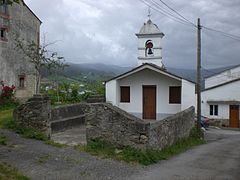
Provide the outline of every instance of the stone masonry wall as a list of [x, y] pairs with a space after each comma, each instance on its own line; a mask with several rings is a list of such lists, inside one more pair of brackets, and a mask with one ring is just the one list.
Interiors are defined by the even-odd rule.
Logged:
[[14, 112], [14, 118], [17, 124], [21, 127], [28, 128], [32, 128], [39, 131], [44, 133], [50, 137], [51, 133], [50, 129], [51, 109], [51, 105], [50, 100], [48, 97], [40, 95], [35, 95], [31, 98], [25, 103], [16, 108]]
[[160, 121], [146, 121], [135, 117], [118, 108], [113, 106], [109, 104], [91, 104], [91, 106], [89, 114], [86, 118], [87, 130], [87, 135], [86, 133], [88, 143], [93, 140], [100, 139], [109, 142], [117, 147], [132, 146], [136, 148], [143, 149], [161, 149], [166, 146], [170, 145], [174, 143], [181, 138], [188, 137], [191, 129], [194, 125], [194, 108], [192, 107], [184, 111]]
[[163, 120], [152, 123], [151, 124], [149, 132], [149, 140], [147, 146], [151, 149], [161, 149], [165, 147], [173, 144], [177, 142], [179, 139], [188, 137], [192, 128], [194, 127], [194, 109], [193, 107], [178, 113]]
[[73, 128], [74, 127], [81, 126], [85, 125], [85, 117], [88, 111], [89, 107], [89, 105], [85, 103], [81, 103], [79, 104], [67, 105], [65, 106], [52, 109], [52, 117], [50, 122], [51, 126], [52, 133], [62, 131]]
[[[0, 39], [0, 80], [2, 80], [9, 85], [16, 85], [16, 92], [15, 96], [19, 99], [26, 99], [33, 96], [35, 92], [36, 86], [36, 74], [33, 63], [29, 63], [29, 59], [26, 58], [23, 54], [16, 50], [16, 36], [29, 42], [33, 42], [37, 44], [39, 43], [40, 25], [41, 23], [30, 10], [26, 6], [21, 3], [19, 4], [15, 3], [12, 5], [8, 5], [8, 9], [6, 14], [0, 13], [0, 26], [7, 28], [6, 35], [6, 40]], [[19, 88], [19, 76], [24, 76], [25, 80], [24, 87]]]
[[194, 125], [194, 109], [193, 107], [160, 121], [146, 121], [138, 118], [110, 104], [104, 103], [82, 104], [69, 105], [53, 109], [52, 110], [49, 98], [40, 95], [36, 95], [25, 103], [19, 106], [14, 112], [14, 117], [18, 125], [22, 127], [29, 127], [45, 133], [50, 137], [52, 132], [57, 132], [81, 125], [86, 125], [86, 135], [88, 143], [97, 139], [109, 142], [119, 148], [127, 146], [132, 146], [139, 149], [161, 149], [176, 142], [180, 138], [188, 137], [191, 129]]
[[133, 116], [122, 110], [109, 104], [100, 103], [98, 104], [92, 104], [88, 116], [86, 116], [86, 135], [88, 144], [91, 140], [98, 139], [107, 141], [114, 145], [118, 147], [123, 147], [128, 145], [138, 147], [136, 148], [144, 149], [146, 144], [146, 138], [149, 134], [150, 123], [142, 120], [134, 116]]

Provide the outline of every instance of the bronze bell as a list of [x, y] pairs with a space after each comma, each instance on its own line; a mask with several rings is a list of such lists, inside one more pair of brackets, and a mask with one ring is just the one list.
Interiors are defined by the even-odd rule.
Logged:
[[151, 55], [153, 54], [152, 49], [150, 47], [148, 50], [148, 54]]

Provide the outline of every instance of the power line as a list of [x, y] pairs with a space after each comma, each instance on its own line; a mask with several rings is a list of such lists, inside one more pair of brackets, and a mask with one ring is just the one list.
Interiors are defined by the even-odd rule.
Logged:
[[197, 27], [194, 23], [189, 20], [179, 13], [174, 9], [171, 7], [166, 3], [162, 0], [159, 1], [167, 7], [178, 15], [185, 20], [191, 24], [195, 27]]
[[153, 5], [154, 3], [158, 8], [159, 9], [160, 9], [167, 14], [168, 14], [173, 17], [185, 23], [189, 23], [190, 24], [189, 22], [183, 19], [178, 17], [170, 12], [166, 9], [165, 9], [157, 2], [153, 0], [151, 0]]
[[228, 37], [235, 40], [240, 41], [240, 36], [238, 36], [231, 34], [218, 30], [211, 28], [207, 28], [209, 27], [202, 26], [203, 28], [210, 31], [217, 32], [225, 36], [226, 37]]
[[[179, 16], [177, 16], [175, 15], [165, 9], [157, 2], [153, 0], [150, 1], [152, 2], [147, 2], [144, 0], [139, 0], [143, 3], [149, 7], [162, 14], [166, 16], [167, 16], [175, 21], [184, 25], [190, 26], [189, 25], [196, 27], [194, 28], [197, 28], [197, 26], [192, 22], [186, 18], [178, 12], [173, 8], [171, 7], [166, 3], [162, 0], [159, 0], [162, 4], [166, 6], [167, 8], [173, 12]], [[237, 36], [226, 32], [211, 28], [204, 26], [200, 26], [206, 30], [220, 33], [221, 34], [226, 37], [230, 38], [237, 41], [240, 41], [240, 36]]]
[[157, 7], [153, 7], [151, 3], [150, 5], [150, 3], [143, 0], [140, 0], [140, 1], [152, 9], [162, 14], [163, 15], [167, 16], [171, 19], [175, 21], [184, 25], [190, 26], [188, 25], [191, 25], [187, 22], [182, 20], [183, 19], [179, 20], [175, 18], [177, 17], [172, 16], [168, 14], [167, 14], [158, 8]]

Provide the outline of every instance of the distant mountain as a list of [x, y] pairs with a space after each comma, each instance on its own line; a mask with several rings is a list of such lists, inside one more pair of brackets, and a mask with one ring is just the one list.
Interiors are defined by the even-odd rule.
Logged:
[[[110, 77], [113, 77], [128, 71], [132, 69], [134, 67], [123, 67], [115, 65], [110, 65], [98, 63], [94, 64], [87, 63], [81, 64], [71, 64], [70, 62], [69, 67], [68, 67], [63, 71], [59, 71], [58, 74], [59, 75], [66, 77], [73, 78], [78, 76], [82, 74], [86, 74], [91, 73], [95, 75]], [[182, 77], [189, 80], [194, 81], [196, 80], [196, 70], [192, 69], [185, 69], [169, 67], [166, 67], [168, 71], [172, 73]], [[227, 69], [231, 68], [232, 66], [228, 67], [213, 69], [206, 70], [202, 70], [202, 74], [203, 78], [205, 78], [218, 73]], [[46, 71], [44, 71], [42, 75], [46, 77], [50, 74]]]

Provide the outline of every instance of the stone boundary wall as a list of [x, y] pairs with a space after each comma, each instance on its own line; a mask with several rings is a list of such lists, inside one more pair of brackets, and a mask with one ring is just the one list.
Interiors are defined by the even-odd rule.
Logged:
[[145, 149], [146, 139], [148, 135], [150, 124], [149, 122], [146, 122], [116, 107], [106, 103], [101, 103], [97, 104], [91, 104], [91, 106], [89, 114], [86, 118], [86, 135], [88, 144], [93, 140], [98, 139], [106, 141], [118, 147], [122, 147], [130, 145], [141, 149]]
[[51, 103], [49, 98], [45, 96], [41, 95], [35, 95], [27, 101], [23, 104], [22, 104], [15, 109], [13, 115], [16, 122], [20, 127], [27, 128], [32, 128], [44, 133], [49, 137], [51, 136], [50, 119], [51, 121]]
[[143, 120], [131, 115], [124, 111], [116, 107], [109, 104], [91, 104], [89, 113], [86, 117], [87, 131], [87, 135], [86, 133], [88, 143], [92, 141], [97, 139], [107, 141], [115, 146], [120, 148], [126, 146], [132, 146], [139, 149], [157, 149], [159, 150], [165, 147], [174, 143], [179, 139], [184, 138], [189, 136], [190, 131], [194, 125], [194, 108], [192, 107], [186, 110], [160, 121], [147, 121]]
[[229, 119], [219, 119], [209, 118], [209, 125], [212, 126], [216, 126], [221, 128], [222, 127], [229, 127]]
[[84, 115], [85, 113], [86, 110], [87, 112], [87, 107], [89, 107], [90, 106], [85, 103], [81, 103], [77, 104], [74, 104], [62, 106], [54, 108], [52, 108], [52, 112], [51, 110], [52, 116], [51, 121], [55, 121], [61, 119], [70, 118], [68, 117], [75, 116]]
[[85, 103], [81, 103], [77, 104], [68, 105], [60, 107], [59, 107], [52, 109], [51, 113], [52, 117], [50, 121], [51, 127], [51, 129], [53, 133], [62, 131], [73, 128], [74, 127], [85, 125], [85, 117], [87, 113], [89, 110], [89, 105]]
[[87, 142], [98, 139], [109, 142], [115, 146], [118, 147], [132, 146], [139, 149], [161, 149], [176, 142], [180, 138], [188, 137], [191, 129], [194, 125], [194, 109], [193, 107], [160, 121], [146, 121], [138, 118], [108, 103], [97, 103], [91, 104], [83, 103], [65, 106], [53, 109], [52, 109], [49, 98], [41, 95], [35, 95], [33, 98], [29, 99], [26, 103], [19, 106], [14, 112], [14, 117], [18, 125], [22, 127], [29, 127], [45, 133], [50, 137], [52, 132], [63, 131], [70, 128], [82, 125], [86, 125], [86, 132]]
[[148, 141], [147, 147], [151, 149], [161, 149], [167, 146], [171, 145], [175, 143], [180, 139], [184, 138], [189, 137], [191, 129], [194, 127], [195, 121], [194, 123], [194, 118], [195, 114], [194, 107], [190, 107], [192, 108], [187, 109], [172, 116], [166, 118], [166, 119], [159, 121], [154, 122], [156, 123], [151, 123], [150, 127], [149, 136], [149, 143]]
[[85, 117], [89, 109], [89, 105], [83, 103], [81, 104], [68, 105], [61, 107], [56, 108], [52, 108], [51, 103], [49, 98], [43, 95], [35, 95], [23, 104], [17, 107], [14, 111], [14, 118], [16, 122], [20, 127], [27, 128], [32, 128], [38, 131], [45, 133], [49, 137], [51, 137], [51, 134], [56, 132], [63, 131], [70, 128], [78, 126], [85, 125]]

